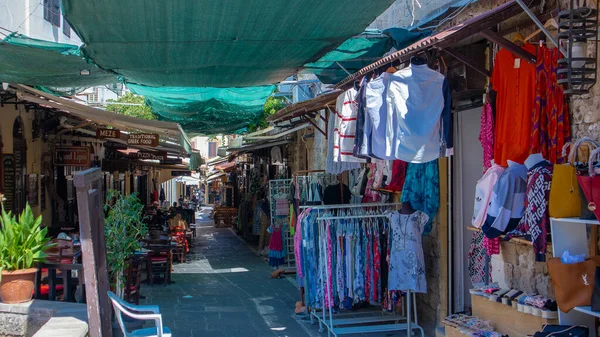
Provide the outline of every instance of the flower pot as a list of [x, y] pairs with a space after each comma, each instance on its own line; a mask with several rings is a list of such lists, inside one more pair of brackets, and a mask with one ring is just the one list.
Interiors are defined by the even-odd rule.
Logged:
[[21, 303], [31, 301], [34, 291], [35, 275], [38, 270], [37, 267], [9, 272], [5, 271], [2, 272], [0, 284], [0, 301], [4, 303], [11, 304]]

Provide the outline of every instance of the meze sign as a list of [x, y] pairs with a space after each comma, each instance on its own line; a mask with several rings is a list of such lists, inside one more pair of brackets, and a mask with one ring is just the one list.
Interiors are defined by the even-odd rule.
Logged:
[[119, 138], [120, 136], [120, 130], [116, 129], [97, 129], [96, 132], [96, 137], [100, 139], [110, 139]]
[[57, 147], [55, 151], [54, 164], [58, 166], [67, 166], [90, 167], [90, 149], [87, 147]]
[[135, 145], [148, 146], [155, 147], [159, 145], [159, 135], [157, 134], [151, 134], [139, 133], [137, 134], [130, 134], [128, 135], [128, 139], [127, 141], [128, 145]]

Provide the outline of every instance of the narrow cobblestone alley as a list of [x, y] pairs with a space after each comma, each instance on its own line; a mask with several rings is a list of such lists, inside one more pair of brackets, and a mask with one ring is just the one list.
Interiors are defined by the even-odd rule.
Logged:
[[312, 335], [293, 316], [293, 307], [299, 296], [297, 287], [288, 279], [270, 279], [271, 268], [255, 254], [229, 229], [214, 228], [206, 210], [200, 216], [198, 234], [188, 256], [188, 263], [175, 264], [172, 278], [175, 283], [167, 286], [156, 285], [152, 287], [146, 286], [142, 287], [142, 294], [147, 298], [140, 304], [154, 304], [160, 306], [164, 324], [172, 330], [174, 336], [180, 337], [195, 336], [209, 337], [216, 336], [308, 336]]

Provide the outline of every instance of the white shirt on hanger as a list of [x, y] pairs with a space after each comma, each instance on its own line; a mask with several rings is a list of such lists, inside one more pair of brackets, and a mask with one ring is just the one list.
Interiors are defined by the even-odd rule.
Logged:
[[445, 77], [441, 74], [425, 65], [419, 65], [411, 64], [410, 66], [398, 71], [391, 76], [388, 89], [387, 104], [388, 121], [397, 120], [392, 134], [388, 132], [386, 136], [393, 145], [391, 149], [386, 149], [386, 154], [407, 162], [418, 163], [424, 163], [440, 158], [441, 134], [441, 119], [444, 108], [450, 102], [445, 102], [444, 89]]

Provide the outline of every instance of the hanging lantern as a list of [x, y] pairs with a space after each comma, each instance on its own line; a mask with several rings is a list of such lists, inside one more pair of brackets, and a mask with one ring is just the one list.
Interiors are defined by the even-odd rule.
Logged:
[[[584, 6], [575, 8], [575, 0], [570, 0], [569, 8], [560, 12], [558, 16], [558, 24], [559, 28], [558, 39], [560, 45], [565, 49], [567, 54], [562, 57], [558, 62], [559, 69], [557, 71], [558, 79], [558, 83], [563, 86], [565, 94], [574, 95], [586, 94], [596, 82], [597, 78], [597, 51], [598, 21], [598, 10], [586, 6], [588, 1], [584, 1]], [[587, 55], [588, 47], [588, 43], [594, 43], [592, 55]]]

